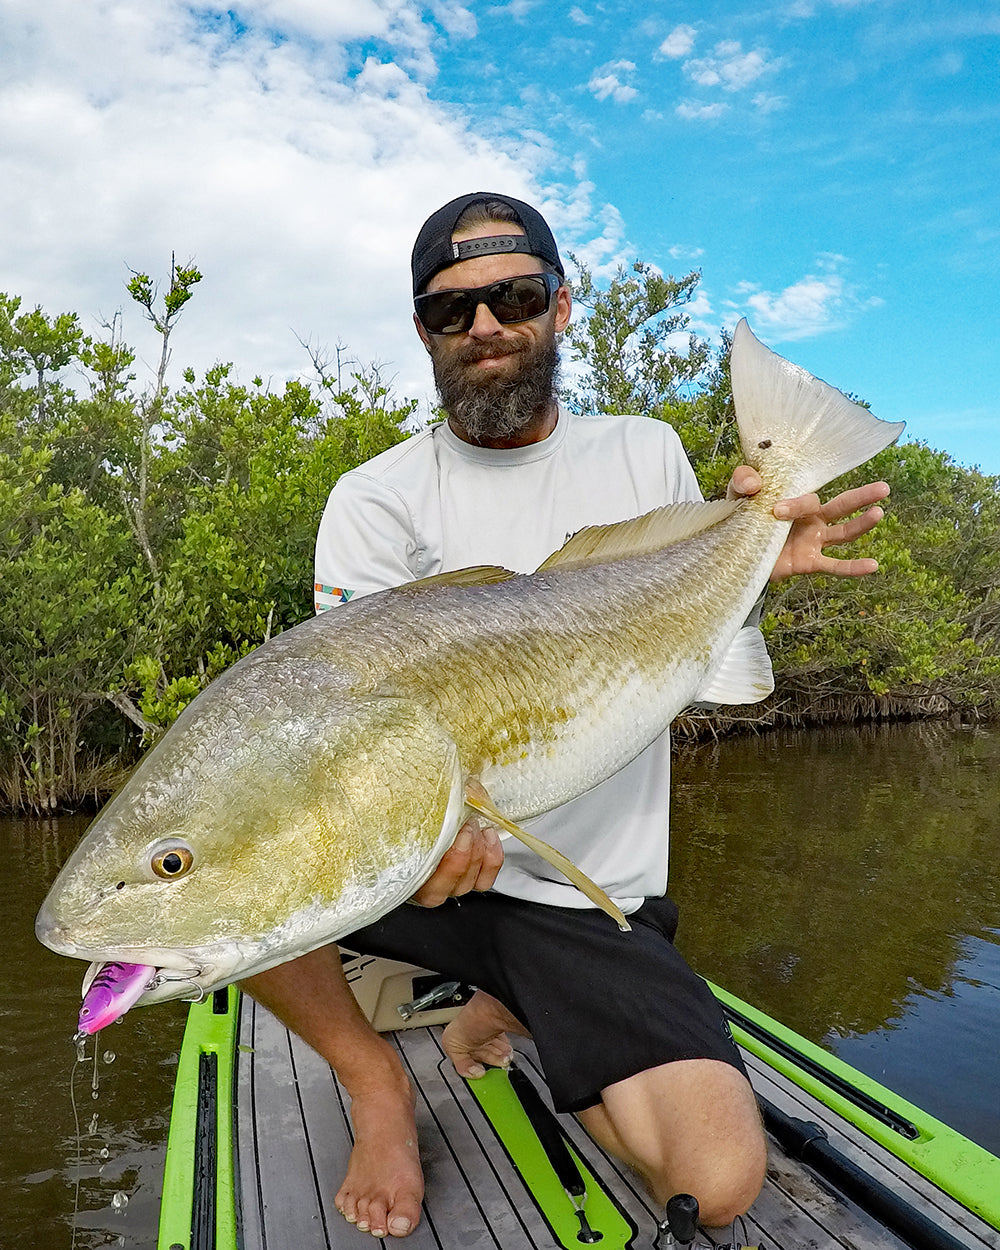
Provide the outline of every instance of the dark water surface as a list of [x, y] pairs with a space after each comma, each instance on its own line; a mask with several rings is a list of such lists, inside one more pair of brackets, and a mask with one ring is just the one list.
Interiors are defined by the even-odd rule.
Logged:
[[1000, 878], [1000, 729], [922, 724], [764, 736], [681, 753], [675, 773], [670, 889], [682, 909], [678, 944], [698, 971], [836, 1054], [1000, 1155]]
[[[171, 1095], [186, 1007], [175, 1003], [127, 1015], [123, 1022], [98, 1034], [98, 1097], [92, 1098], [94, 1041], [87, 1042], [88, 1061], [75, 1069], [74, 1034], [85, 962], [60, 957], [39, 946], [33, 935], [34, 916], [51, 881], [89, 823], [88, 819], [75, 817], [43, 822], [0, 821], [5, 883], [0, 899], [0, 933], [4, 942], [0, 962], [0, 1248], [29, 1247], [33, 1250], [83, 1250], [106, 1245], [155, 1247], [159, 1196]], [[71, 1076], [81, 1130], [78, 1144], [71, 1101]], [[74, 1241], [73, 1214], [77, 1179], [80, 1183], [79, 1210]], [[109, 1051], [116, 1056], [110, 1064], [103, 1058]]]
[[[679, 944], [699, 970], [1000, 1154], [1000, 888], [996, 866], [1000, 807], [1000, 731], [925, 725], [773, 735], [682, 751], [676, 762], [671, 890], [683, 909]], [[99, 1098], [92, 1099], [94, 1042], [74, 1079], [81, 1132], [79, 1161], [70, 1090], [82, 963], [49, 954], [33, 940], [33, 917], [49, 883], [85, 828], [84, 819], [0, 823], [6, 882], [0, 902], [0, 1247], [67, 1250], [73, 1245], [74, 1191], [80, 1181], [75, 1250], [110, 1244], [135, 1248], [155, 1246], [158, 1196], [171, 1091], [185, 1008], [174, 1003], [136, 1012], [98, 1037]]]

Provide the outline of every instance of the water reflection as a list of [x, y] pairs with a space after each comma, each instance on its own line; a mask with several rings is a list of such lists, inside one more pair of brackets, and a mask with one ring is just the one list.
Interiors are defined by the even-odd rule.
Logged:
[[[998, 800], [1000, 796], [1000, 734], [995, 730], [918, 725], [768, 736], [681, 751], [675, 767], [671, 887], [682, 908], [681, 946], [699, 970], [816, 1041], [820, 1041], [1000, 1153], [1000, 1080], [983, 1019], [1000, 1028], [1000, 981], [995, 972], [996, 932], [1000, 927], [1000, 895], [995, 868]], [[903, 1060], [906, 1040], [931, 1028], [938, 1039], [938, 1064]], [[950, 1059], [956, 1049], [973, 1053], [976, 1077]], [[898, 1048], [901, 1060], [887, 1063], [882, 1052]], [[856, 1038], [871, 1035], [871, 1047], [856, 1045]], [[925, 1037], [922, 1056], [933, 1053]]]
[[966, 939], [949, 988], [939, 992], [916, 990], [909, 995], [899, 1015], [871, 1034], [826, 1040], [844, 1059], [895, 1089], [912, 1092], [913, 1098], [940, 1118], [960, 1125], [966, 1134], [1000, 1154], [1000, 1062], [997, 1058], [996, 1036], [1000, 1020], [1000, 931], [982, 939]]

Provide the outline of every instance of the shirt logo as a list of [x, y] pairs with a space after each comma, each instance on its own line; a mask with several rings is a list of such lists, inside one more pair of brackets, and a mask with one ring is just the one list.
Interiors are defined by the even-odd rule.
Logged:
[[316, 582], [314, 586], [315, 596], [315, 609], [317, 613], [338, 605], [346, 603], [354, 596], [354, 590], [331, 586]]

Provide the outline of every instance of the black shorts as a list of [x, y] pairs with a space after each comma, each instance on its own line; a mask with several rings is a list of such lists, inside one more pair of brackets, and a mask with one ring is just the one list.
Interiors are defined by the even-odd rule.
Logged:
[[673, 946], [679, 911], [669, 898], [650, 899], [628, 917], [633, 930], [623, 934], [609, 917], [600, 911], [547, 906], [491, 892], [470, 894], [429, 909], [406, 905], [342, 940], [345, 946], [360, 952], [411, 962], [487, 991], [502, 1002], [532, 1033], [556, 1110], [574, 1112], [598, 1104], [603, 1088], [663, 1063], [684, 1059], [715, 1059], [746, 1072], [716, 999]]

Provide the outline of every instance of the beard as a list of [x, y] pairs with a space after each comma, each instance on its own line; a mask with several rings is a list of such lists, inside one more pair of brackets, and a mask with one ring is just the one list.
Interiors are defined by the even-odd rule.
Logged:
[[[473, 343], [432, 353], [434, 378], [442, 406], [449, 417], [462, 427], [473, 442], [500, 441], [510, 438], [529, 427], [554, 399], [559, 366], [557, 337], [553, 334], [537, 341], [521, 339], [497, 343]], [[481, 359], [500, 356], [516, 358], [502, 371], [478, 371], [468, 367]]]

